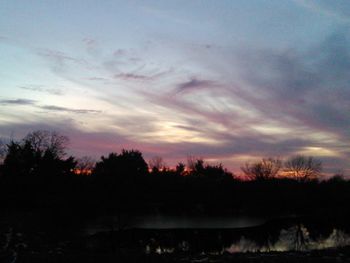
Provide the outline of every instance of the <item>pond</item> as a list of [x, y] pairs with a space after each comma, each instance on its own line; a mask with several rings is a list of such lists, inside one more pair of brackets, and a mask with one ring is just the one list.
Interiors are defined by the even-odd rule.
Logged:
[[158, 215], [153, 215], [128, 217], [124, 216], [99, 218], [93, 222], [89, 222], [85, 229], [85, 235], [99, 237], [102, 232], [107, 234], [114, 231], [121, 240], [131, 240], [126, 242], [142, 244], [145, 253], [171, 253], [191, 251], [197, 253], [206, 252], [223, 253], [283, 251], [305, 251], [341, 247], [350, 245], [350, 238], [348, 224], [334, 224], [331, 220], [321, 219], [317, 217], [308, 218], [296, 217], [278, 217], [274, 219], [264, 217], [242, 216], [214, 217]]
[[231, 229], [244, 228], [261, 225], [267, 221], [268, 217], [244, 216], [203, 216], [171, 215], [151, 214], [153, 215], [133, 216], [128, 216], [124, 215], [111, 217], [100, 217], [94, 220], [87, 222], [85, 229], [85, 233], [88, 235], [92, 235], [99, 232], [115, 230], [132, 228], [149, 229]]

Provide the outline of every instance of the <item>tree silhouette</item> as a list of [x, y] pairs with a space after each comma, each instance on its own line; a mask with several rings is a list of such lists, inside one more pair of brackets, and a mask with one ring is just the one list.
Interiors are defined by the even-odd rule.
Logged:
[[21, 143], [12, 141], [7, 145], [7, 153], [4, 160], [3, 167], [3, 171], [4, 175], [19, 176], [29, 176], [35, 174], [38, 163], [38, 157], [29, 142], [25, 142]]
[[320, 174], [321, 174], [322, 168], [322, 162], [310, 156], [308, 157], [302, 155], [298, 155], [292, 157], [285, 162], [285, 171], [287, 174], [289, 176], [300, 181], [305, 181], [313, 179], [317, 179]]
[[163, 157], [157, 156], [153, 157], [153, 158], [149, 160], [148, 165], [149, 167], [152, 171], [152, 173], [157, 173], [163, 169], [165, 168], [165, 164], [162, 158]]
[[41, 176], [45, 176], [52, 175], [56, 176], [63, 175], [72, 175], [74, 171], [77, 162], [75, 160], [72, 156], [67, 158], [68, 159], [62, 159], [58, 157], [55, 153], [50, 151], [51, 150], [46, 150], [42, 157], [39, 160], [37, 170], [35, 174]]
[[203, 175], [205, 169], [204, 164], [204, 160], [202, 159], [198, 159], [194, 164], [192, 170], [192, 174], [199, 176]]
[[116, 153], [111, 153], [107, 156], [109, 157], [101, 156], [101, 161], [97, 162], [93, 171], [93, 174], [102, 177], [112, 176], [118, 173], [119, 165], [119, 161], [118, 154]]
[[246, 176], [250, 179], [259, 181], [273, 179], [277, 177], [282, 165], [282, 162], [278, 159], [269, 158], [267, 159], [263, 159], [260, 161], [252, 164], [248, 163], [246, 163], [244, 167], [241, 167], [241, 169]]
[[0, 164], [1, 164], [3, 160], [6, 153], [6, 145], [2, 139], [0, 137]]
[[233, 177], [232, 173], [228, 172], [222, 165], [222, 164], [213, 165], [205, 163], [205, 162], [202, 158], [195, 159], [192, 157], [188, 160], [190, 168], [189, 175], [193, 177], [201, 178], [201, 179], [218, 181], [223, 180], [229, 180], [233, 178]]
[[65, 148], [68, 141], [67, 137], [62, 136], [55, 132], [41, 131], [35, 131], [28, 134], [25, 138], [18, 142], [12, 141], [7, 145], [6, 155], [4, 159], [3, 168], [4, 175], [15, 176], [20, 176], [43, 175], [47, 176], [54, 175], [66, 175], [71, 174], [76, 164], [74, 158], [70, 157], [66, 159], [62, 159], [65, 154]]
[[223, 167], [221, 163], [220, 164], [214, 165], [206, 164], [203, 171], [203, 175], [206, 179], [211, 180], [217, 181], [232, 180], [233, 178], [233, 174], [231, 173]]
[[137, 150], [127, 150], [123, 149], [121, 154], [119, 155], [120, 165], [120, 171], [124, 174], [130, 173], [136, 175], [134, 176], [146, 175], [148, 172], [148, 166], [143, 157], [141, 152]]
[[328, 183], [335, 184], [342, 184], [346, 182], [347, 181], [343, 173], [340, 172], [335, 174], [327, 180]]
[[202, 158], [198, 158], [194, 156], [190, 155], [188, 156], [187, 157], [187, 166], [190, 171], [192, 171], [196, 170], [196, 166], [197, 164], [197, 169], [202, 163], [202, 166], [204, 162]]
[[184, 163], [180, 162], [176, 165], [175, 170], [176, 174], [181, 175], [181, 176], [185, 175], [186, 167]]
[[30, 144], [34, 151], [38, 153], [43, 153], [48, 152], [54, 156], [60, 158], [64, 157], [66, 154], [66, 148], [69, 142], [69, 141], [68, 137], [61, 135], [54, 131], [38, 130], [32, 132], [25, 136], [24, 141]]
[[95, 164], [95, 162], [91, 157], [87, 156], [83, 156], [83, 157], [77, 159], [77, 163], [74, 172], [79, 175], [90, 175], [92, 172], [94, 168]]
[[117, 178], [122, 181], [133, 179], [135, 179], [148, 173], [148, 168], [147, 164], [142, 156], [141, 152], [137, 150], [127, 150], [123, 149], [121, 154], [114, 153], [110, 153], [107, 157], [102, 156], [101, 161], [97, 162], [95, 168], [93, 172], [96, 176], [105, 177], [112, 177]]

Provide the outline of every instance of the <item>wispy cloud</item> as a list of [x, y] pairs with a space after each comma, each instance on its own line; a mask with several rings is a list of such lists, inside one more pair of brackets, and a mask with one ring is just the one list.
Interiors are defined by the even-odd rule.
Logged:
[[81, 41], [83, 41], [87, 47], [88, 48], [95, 48], [96, 44], [97, 46], [97, 41], [95, 39], [91, 38], [85, 38]]
[[64, 62], [65, 61], [71, 61], [77, 63], [83, 63], [84, 61], [84, 60], [76, 58], [72, 56], [70, 56], [63, 52], [55, 50], [45, 49], [41, 49], [37, 52], [38, 54], [38, 55], [52, 59], [60, 63]]
[[49, 105], [43, 105], [39, 104], [39, 102], [35, 100], [25, 99], [4, 99], [0, 100], [0, 105], [19, 106], [30, 106], [44, 110], [58, 112], [76, 113], [79, 114], [94, 114], [101, 113], [101, 111], [99, 110], [86, 109], [62, 107], [63, 106]]
[[54, 72], [59, 73], [66, 72], [69, 67], [73, 65], [74, 67], [78, 66], [82, 69], [85, 69], [89, 67], [89, 66], [88, 62], [84, 59], [72, 56], [64, 52], [56, 50], [49, 49], [45, 49], [41, 48], [36, 50], [36, 54], [45, 59], [49, 64]]
[[108, 79], [101, 77], [89, 77], [88, 80], [97, 81], [105, 81]]
[[117, 79], [125, 81], [154, 81], [168, 76], [172, 74], [173, 70], [172, 69], [166, 70], [161, 70], [157, 68], [149, 69], [147, 69], [145, 65], [141, 65], [135, 70], [131, 72], [123, 73], [125, 72], [115, 74], [113, 79]]
[[[350, 66], [350, 42], [341, 34], [337, 33], [331, 36], [321, 44], [304, 53], [294, 51], [288, 52], [282, 52], [267, 50], [256, 52], [250, 49], [249, 56], [244, 57], [245, 64], [240, 64], [240, 72], [246, 84], [256, 90], [259, 96], [249, 95], [245, 99], [252, 102], [255, 108], [271, 118], [281, 119], [285, 116], [300, 124], [313, 130], [322, 130], [349, 137], [350, 119], [346, 117], [350, 109], [350, 104], [346, 102], [350, 95], [348, 84], [350, 80], [349, 74]], [[258, 72], [256, 75], [251, 72]]]
[[126, 56], [128, 54], [128, 50], [124, 49], [118, 49], [113, 52], [113, 56], [118, 57]]
[[114, 78], [126, 80], [133, 80], [137, 81], [146, 80], [152, 79], [152, 76], [148, 76], [142, 75], [131, 73], [119, 73], [114, 75]]
[[280, 50], [264, 48], [257, 49], [246, 47], [234, 51], [228, 50], [225, 68], [230, 67], [237, 77], [234, 83], [229, 75], [222, 75], [220, 81], [196, 77], [178, 84], [173, 89], [178, 96], [169, 96], [169, 92], [165, 91], [161, 93], [149, 91], [143, 93], [145, 99], [181, 117], [182, 124], [176, 124], [176, 128], [217, 143], [187, 142], [184, 151], [177, 149], [172, 152], [200, 154], [229, 158], [233, 156], [286, 156], [306, 152], [316, 155], [327, 162], [339, 158], [342, 167], [346, 167], [345, 159], [350, 158], [350, 151], [343, 148], [349, 148], [350, 122], [348, 115], [350, 108], [348, 101], [350, 94], [349, 84], [350, 56], [350, 42], [341, 32], [337, 32], [321, 43], [303, 51], [292, 49]]
[[350, 6], [348, 1], [344, 0], [335, 1], [321, 0], [316, 1], [298, 0], [293, 0], [298, 4], [299, 4], [304, 7], [309, 9], [314, 12], [323, 14], [331, 18], [334, 18], [341, 22], [349, 23], [350, 21]]
[[41, 109], [48, 110], [48, 111], [65, 112], [71, 113], [86, 114], [93, 114], [100, 113], [102, 112], [98, 110], [80, 109], [76, 109], [64, 107], [57, 106], [51, 105], [44, 105], [42, 106], [37, 106]]
[[5, 105], [35, 105], [36, 103], [36, 101], [35, 100], [25, 99], [2, 99], [4, 100], [0, 100], [0, 104]]
[[49, 88], [44, 87], [39, 85], [40, 86], [35, 85], [32, 85], [28, 86], [21, 86], [20, 88], [24, 90], [28, 90], [30, 91], [46, 93], [54, 95], [63, 95], [63, 91], [59, 89]]
[[190, 92], [198, 89], [202, 89], [213, 88], [218, 87], [218, 84], [211, 80], [204, 80], [194, 77], [189, 80], [181, 83], [177, 85], [175, 93], [182, 92], [186, 92], [190, 91]]

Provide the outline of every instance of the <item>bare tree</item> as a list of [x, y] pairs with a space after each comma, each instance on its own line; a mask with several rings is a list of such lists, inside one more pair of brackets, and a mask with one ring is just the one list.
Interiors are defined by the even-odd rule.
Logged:
[[77, 165], [76, 163], [75, 173], [79, 175], [90, 175], [92, 172], [95, 165], [95, 161], [90, 157], [88, 156], [84, 156], [78, 159], [77, 160]]
[[318, 178], [320, 176], [322, 169], [322, 162], [310, 156], [297, 155], [292, 157], [285, 162], [285, 171], [287, 175], [298, 180], [303, 181], [314, 179]]
[[178, 175], [185, 175], [186, 173], [186, 167], [184, 163], [180, 162], [176, 165], [175, 170]]
[[249, 164], [251, 163], [246, 163], [244, 167], [240, 167], [243, 172], [249, 179], [254, 180], [267, 180], [272, 179], [277, 177], [281, 168], [282, 164], [281, 160], [272, 158], [267, 158], [269, 159], [263, 159], [260, 161], [255, 163]]
[[6, 145], [2, 139], [0, 137], [0, 165], [3, 161], [6, 153]]
[[37, 176], [58, 175], [70, 175], [74, 170], [76, 163], [75, 159], [71, 156], [67, 158], [63, 157], [66, 155], [65, 151], [68, 140], [68, 138], [55, 132], [51, 132], [38, 130], [30, 133], [21, 140], [17, 142], [12, 140], [6, 146], [6, 155], [4, 159], [4, 163], [2, 168], [4, 175], [19, 176], [29, 176], [33, 175]]
[[204, 167], [204, 162], [203, 158], [199, 157], [191, 156], [193, 155], [188, 155], [187, 158], [187, 166], [190, 171], [194, 171], [200, 169], [202, 167]]
[[165, 168], [166, 165], [165, 162], [164, 162], [162, 157], [158, 156], [154, 156], [153, 158], [149, 160], [148, 165], [150, 169], [151, 167], [152, 171], [160, 171]]
[[24, 139], [24, 141], [28, 143], [32, 146], [35, 151], [43, 153], [46, 151], [48, 151], [53, 154], [58, 156], [59, 157], [63, 157], [65, 154], [65, 150], [67, 146], [69, 141], [68, 137], [61, 135], [54, 131], [39, 130], [29, 133]]

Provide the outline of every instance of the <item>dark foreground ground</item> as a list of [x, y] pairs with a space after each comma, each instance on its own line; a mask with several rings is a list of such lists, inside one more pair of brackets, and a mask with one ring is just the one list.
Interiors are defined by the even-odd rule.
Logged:
[[[232, 253], [226, 252], [222, 247], [227, 247], [243, 235], [248, 238], [262, 244], [268, 240], [264, 237], [268, 235], [270, 242], [274, 232], [277, 239], [281, 228], [288, 228], [301, 219], [276, 220], [268, 222], [264, 225], [242, 229], [168, 229], [164, 230], [148, 229], [116, 229], [111, 227], [112, 230], [89, 235], [85, 233], [81, 218], [75, 218], [73, 222], [71, 217], [66, 216], [61, 218], [56, 215], [47, 216], [30, 214], [30, 215], [11, 213], [1, 217], [0, 232], [0, 263], [61, 263], [80, 262], [91, 263], [96, 262], [100, 263], [117, 262], [209, 262], [285, 262], [350, 262], [350, 246], [344, 246], [319, 250], [278, 252]], [[326, 236], [331, 232], [333, 227], [328, 228], [326, 223], [318, 223], [317, 226], [322, 228]], [[307, 226], [307, 220], [303, 219], [303, 225]], [[173, 247], [172, 251], [166, 250]]]
[[220, 262], [224, 263], [229, 262], [249, 262], [253, 263], [258, 262], [282, 262], [286, 263], [309, 262], [350, 262], [350, 247], [345, 247], [343, 248], [304, 252], [280, 252], [258, 253], [245, 253], [214, 255], [209, 255], [203, 254], [199, 255], [177, 254], [165, 254], [161, 255], [153, 254], [145, 254], [130, 250], [122, 250], [111, 253], [93, 253], [86, 251], [48, 251], [45, 253], [32, 253], [28, 252], [19, 253], [15, 256], [8, 254], [2, 254], [0, 258], [0, 262], [7, 262], [46, 263], [50, 262], [59, 263], [82, 262], [88, 263], [97, 262], [158, 262], [162, 263], [185, 262]]
[[270, 263], [279, 262], [289, 263], [300, 262], [350, 262], [350, 247], [345, 247], [340, 249], [304, 252], [280, 252], [258, 253], [243, 253], [231, 254], [227, 253], [222, 255], [208, 255], [186, 256], [177, 255], [169, 256], [165, 255], [153, 256], [149, 256], [145, 258], [145, 262], [167, 262], [223, 262], [221, 263], [230, 262], [241, 262], [245, 263], [252, 262], [252, 263], [259, 262], [272, 262]]

